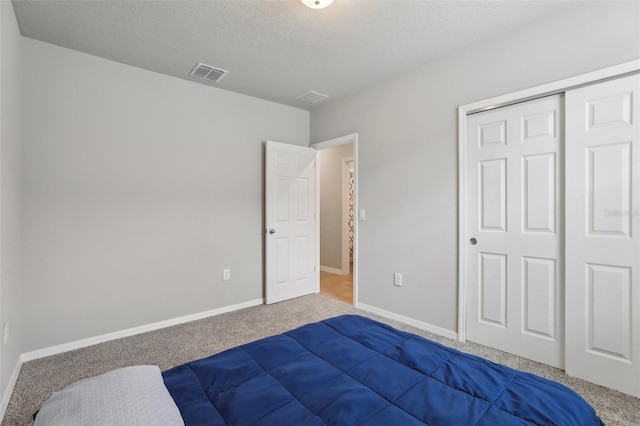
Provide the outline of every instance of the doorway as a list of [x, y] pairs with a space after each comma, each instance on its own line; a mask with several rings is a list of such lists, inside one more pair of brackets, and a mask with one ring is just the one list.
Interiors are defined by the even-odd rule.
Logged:
[[357, 228], [355, 217], [357, 198], [356, 145], [357, 135], [349, 135], [344, 137], [322, 142], [312, 145], [317, 151], [317, 161], [319, 213], [318, 227], [319, 247], [319, 293], [348, 304], [357, 304], [355, 275], [357, 258], [356, 240]]

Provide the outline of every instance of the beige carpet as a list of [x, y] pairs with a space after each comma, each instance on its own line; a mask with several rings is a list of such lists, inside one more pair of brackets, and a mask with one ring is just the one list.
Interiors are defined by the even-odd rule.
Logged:
[[80, 379], [100, 374], [115, 368], [139, 364], [154, 364], [164, 370], [191, 360], [201, 358], [250, 341], [289, 330], [304, 324], [347, 313], [355, 313], [385, 322], [395, 327], [424, 336], [452, 347], [525, 371], [531, 372], [560, 382], [574, 389], [596, 408], [598, 414], [608, 426], [622, 425], [627, 426], [640, 425], [640, 400], [566, 375], [560, 370], [469, 342], [463, 344], [357, 310], [351, 306], [318, 294], [304, 297], [268, 306], [258, 306], [131, 337], [121, 339], [25, 363], [19, 377], [2, 425], [28, 425], [48, 394]]

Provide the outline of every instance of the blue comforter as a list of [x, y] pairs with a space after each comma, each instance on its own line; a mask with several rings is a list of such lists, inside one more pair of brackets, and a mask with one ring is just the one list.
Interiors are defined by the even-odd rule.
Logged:
[[165, 384], [180, 410], [186, 425], [412, 425], [416, 424], [443, 425], [603, 425], [593, 409], [576, 393], [563, 385], [464, 353], [363, 317], [346, 315], [326, 320], [234, 348], [212, 356], [176, 367], [163, 373]]

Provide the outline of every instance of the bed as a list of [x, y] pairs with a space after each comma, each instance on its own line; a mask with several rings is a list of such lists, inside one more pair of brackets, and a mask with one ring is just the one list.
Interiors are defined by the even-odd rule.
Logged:
[[330, 424], [359, 425], [501, 425], [509, 424], [538, 425], [602, 425], [593, 408], [576, 393], [561, 384], [464, 353], [364, 317], [345, 315], [305, 326], [282, 334], [266, 338], [173, 368], [163, 373], [166, 386], [177, 405], [186, 425], [315, 425]]
[[602, 425], [593, 408], [576, 393], [561, 384], [476, 357], [370, 319], [353, 315], [344, 315], [304, 326], [288, 332], [259, 340], [161, 372], [157, 366], [135, 366], [117, 370], [78, 382], [51, 396], [35, 418], [35, 425], [152, 425], [156, 426], [231, 425], [558, 425]]

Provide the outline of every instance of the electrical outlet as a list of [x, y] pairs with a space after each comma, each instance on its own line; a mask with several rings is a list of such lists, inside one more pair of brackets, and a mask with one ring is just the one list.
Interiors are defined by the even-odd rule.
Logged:
[[230, 271], [230, 269], [223, 269], [223, 281], [230, 280], [231, 276]]
[[397, 286], [402, 286], [402, 274], [400, 273], [394, 273], [394, 285]]
[[8, 342], [9, 334], [9, 323], [8, 321], [4, 323], [3, 330], [4, 342], [5, 346]]

